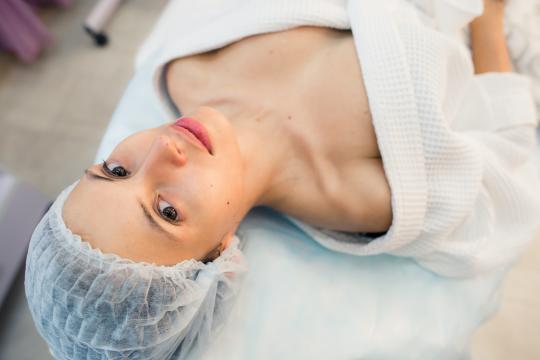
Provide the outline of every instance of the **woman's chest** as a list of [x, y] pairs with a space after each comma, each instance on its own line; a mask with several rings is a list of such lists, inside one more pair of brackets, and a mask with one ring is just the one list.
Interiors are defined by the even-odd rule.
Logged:
[[251, 36], [216, 50], [174, 60], [168, 67], [167, 79], [169, 94], [182, 113], [188, 113], [210, 96], [216, 99], [216, 93], [228, 98], [245, 97], [270, 104], [292, 130], [299, 132], [299, 139], [309, 142], [308, 147], [315, 147], [338, 166], [360, 158], [373, 158], [380, 157], [362, 76], [351, 32], [320, 27], [304, 26], [284, 31]]

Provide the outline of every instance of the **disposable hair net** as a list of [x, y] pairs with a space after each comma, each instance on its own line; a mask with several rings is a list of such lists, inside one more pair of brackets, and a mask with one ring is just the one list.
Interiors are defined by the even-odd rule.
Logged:
[[153, 264], [136, 262], [111, 254], [104, 254], [67, 229], [61, 214], [64, 203], [77, 181], [61, 193], [35, 229], [30, 242], [26, 265], [25, 289], [30, 311], [39, 332], [46, 341], [53, 356], [58, 359], [94, 360], [109, 359], [131, 359], [158, 360], [195, 358], [221, 327], [246, 269], [246, 260], [239, 249], [240, 240], [236, 235], [227, 248], [217, 259], [206, 264], [196, 260], [185, 260], [173, 266], [161, 266]]

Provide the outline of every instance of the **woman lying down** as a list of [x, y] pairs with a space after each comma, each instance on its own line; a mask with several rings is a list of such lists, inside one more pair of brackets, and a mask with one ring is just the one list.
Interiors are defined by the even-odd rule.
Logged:
[[[156, 67], [156, 85], [166, 104], [182, 115], [176, 122], [136, 133], [122, 141], [103, 163], [90, 166], [77, 182], [63, 191], [34, 231], [28, 254], [25, 285], [29, 305], [37, 327], [57, 359], [183, 359], [202, 350], [225, 319], [228, 305], [246, 268], [235, 231], [245, 215], [255, 206], [268, 206], [283, 212], [330, 249], [361, 255], [388, 253], [411, 257], [430, 270], [445, 276], [469, 277], [511, 263], [538, 231], [540, 207], [537, 175], [529, 164], [536, 145], [535, 131], [536, 121], [527, 79], [512, 72], [503, 35], [503, 1], [485, 1], [484, 13], [470, 24], [472, 53], [454, 37], [428, 27], [407, 1], [318, 1], [307, 7], [299, 2], [250, 2], [215, 20], [212, 44], [192, 22], [176, 22], [176, 35], [193, 28], [191, 35], [170, 40]], [[234, 19], [253, 19], [245, 27]], [[245, 16], [252, 9], [258, 16]]]

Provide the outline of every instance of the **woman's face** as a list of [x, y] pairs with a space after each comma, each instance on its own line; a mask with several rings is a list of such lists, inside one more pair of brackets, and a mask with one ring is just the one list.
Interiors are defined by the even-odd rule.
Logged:
[[112, 253], [136, 261], [143, 261], [163, 265], [172, 265], [186, 259], [203, 259], [209, 255], [215, 257], [213, 250], [221, 244], [227, 244], [245, 213], [243, 199], [243, 163], [234, 130], [222, 114], [208, 107], [201, 107], [192, 117], [202, 123], [208, 132], [212, 146], [212, 154], [196, 145], [169, 124], [139, 132], [127, 138], [117, 146], [103, 164], [97, 164], [88, 168], [78, 184], [68, 197], [63, 210], [64, 221], [71, 231], [105, 253]]

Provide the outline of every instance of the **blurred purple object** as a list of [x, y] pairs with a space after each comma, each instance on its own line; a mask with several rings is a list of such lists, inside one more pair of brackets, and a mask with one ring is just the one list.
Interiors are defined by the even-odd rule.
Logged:
[[38, 6], [57, 5], [63, 7], [68, 7], [74, 1], [70, 0], [25, 0], [23, 1], [33, 6]]
[[54, 4], [62, 6], [68, 6], [73, 0], [0, 0], [0, 49], [14, 52], [24, 63], [29, 63], [35, 60], [43, 48], [52, 43], [52, 37], [34, 11], [32, 7], [47, 4]]

